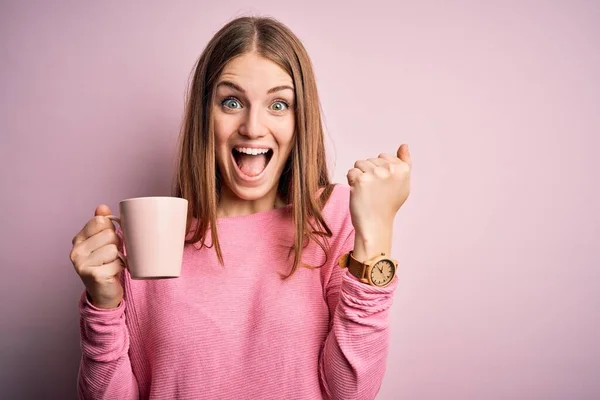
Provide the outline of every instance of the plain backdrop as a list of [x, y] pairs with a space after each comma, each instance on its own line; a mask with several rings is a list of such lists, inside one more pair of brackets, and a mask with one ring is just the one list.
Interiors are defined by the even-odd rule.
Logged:
[[126, 197], [169, 194], [185, 90], [192, 67], [209, 38], [226, 22], [239, 15], [271, 15], [288, 24], [303, 41], [314, 63], [327, 127], [327, 144], [335, 181], [342, 182], [355, 160], [395, 151], [402, 142], [410, 143], [414, 161], [412, 195], [395, 219], [394, 254], [400, 261], [400, 284], [393, 307], [391, 344], [387, 373], [378, 399], [544, 399], [600, 399], [600, 231], [599, 188], [600, 159], [600, 2], [592, 1], [295, 1], [171, 1], [0, 1], [0, 397], [4, 399], [74, 399], [79, 353], [77, 301], [83, 287], [68, 259], [72, 238], [102, 202], [114, 208]]

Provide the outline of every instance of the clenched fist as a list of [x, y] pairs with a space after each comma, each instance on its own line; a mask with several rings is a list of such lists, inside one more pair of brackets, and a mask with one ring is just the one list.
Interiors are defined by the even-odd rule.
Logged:
[[403, 144], [398, 148], [396, 156], [388, 154], [382, 154], [377, 157], [357, 161], [347, 175], [348, 182], [351, 188], [350, 195], [350, 210], [353, 224], [357, 237], [366, 238], [375, 238], [380, 237], [382, 231], [391, 231], [395, 216], [410, 194], [411, 156], [407, 145]]
[[108, 309], [117, 307], [123, 298], [123, 290], [120, 280], [120, 274], [124, 268], [119, 256], [118, 247], [121, 239], [116, 234], [113, 223], [105, 216], [112, 215], [108, 206], [102, 205], [97, 208], [94, 217], [87, 222], [83, 228], [73, 239], [73, 245], [70, 255], [70, 259], [76, 271], [85, 285], [92, 304], [97, 307]]

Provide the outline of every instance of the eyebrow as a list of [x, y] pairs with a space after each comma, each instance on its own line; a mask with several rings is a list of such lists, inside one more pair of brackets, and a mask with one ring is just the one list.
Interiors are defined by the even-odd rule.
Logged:
[[[233, 82], [229, 81], [222, 81], [217, 84], [217, 87], [222, 86], [230, 87], [231, 88], [239, 92], [244, 93], [245, 93], [245, 90], [241, 87]], [[294, 91], [294, 87], [287, 85], [281, 85], [272, 88], [267, 91], [267, 94], [270, 94], [284, 90], [290, 90]]]

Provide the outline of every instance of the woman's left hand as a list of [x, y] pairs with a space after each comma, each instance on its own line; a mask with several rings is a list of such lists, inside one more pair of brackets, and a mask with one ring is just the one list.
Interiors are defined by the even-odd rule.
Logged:
[[410, 153], [407, 144], [403, 144], [398, 148], [396, 156], [388, 154], [381, 154], [376, 158], [356, 161], [354, 167], [348, 172], [347, 177], [350, 188], [350, 210], [356, 238], [370, 242], [391, 240], [391, 235], [393, 223], [396, 214], [408, 197], [410, 192], [410, 178], [412, 165]]

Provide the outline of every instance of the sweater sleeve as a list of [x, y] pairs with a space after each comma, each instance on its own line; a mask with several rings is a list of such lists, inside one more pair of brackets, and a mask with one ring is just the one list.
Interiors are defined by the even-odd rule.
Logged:
[[350, 235], [336, 252], [334, 262], [329, 279], [325, 286], [325, 295], [331, 317], [329, 330], [320, 359], [319, 372], [324, 395], [329, 399], [374, 399], [379, 391], [385, 372], [390, 338], [389, 321], [393, 295], [398, 284], [396, 276], [392, 283], [384, 288], [372, 287], [361, 282], [337, 264], [338, 258], [352, 249], [354, 242], [354, 231]]
[[87, 299], [85, 290], [79, 303], [80, 315], [80, 327], [82, 356], [80, 366], [78, 380], [78, 399], [115, 399], [126, 400], [139, 398], [137, 381], [133, 373], [128, 351], [130, 342], [127, 324], [126, 299], [115, 309], [107, 310], [95, 308]]

